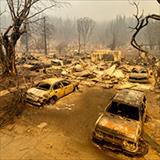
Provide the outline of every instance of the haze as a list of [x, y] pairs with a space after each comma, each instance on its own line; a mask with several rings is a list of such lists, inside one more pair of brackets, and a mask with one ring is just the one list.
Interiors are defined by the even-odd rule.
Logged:
[[[128, 17], [133, 15], [135, 12], [135, 8], [130, 4], [128, 0], [70, 0], [72, 1], [67, 1], [72, 5], [61, 8], [56, 8], [53, 12], [52, 10], [52, 15], [54, 15], [66, 18], [72, 18], [87, 17], [85, 16], [92, 18], [97, 21], [101, 21], [108, 20], [115, 18], [118, 15], [124, 15]], [[142, 9], [144, 10], [144, 14], [155, 13], [156, 13], [160, 12], [160, 6], [156, 5], [159, 4], [154, 0], [144, 0], [140, 2], [140, 9]]]
[[[124, 15], [128, 17], [132, 16], [135, 12], [135, 8], [130, 4], [128, 0], [62, 0], [62, 1], [71, 3], [69, 4], [71, 5], [65, 5], [62, 7], [58, 8], [54, 8], [51, 10], [47, 10], [45, 14], [48, 15], [48, 14], [51, 15], [64, 18], [73, 18], [71, 19], [82, 17], [89, 17], [97, 21], [103, 21], [110, 20], [114, 18], [118, 15]], [[156, 0], [142, 0], [140, 3], [140, 9], [142, 9], [144, 10], [144, 14], [155, 13], [156, 13], [160, 12], [160, 4], [158, 7], [157, 3], [158, 4]], [[6, 6], [5, 4], [5, 0], [0, 0], [0, 7], [2, 11], [3, 11]]]

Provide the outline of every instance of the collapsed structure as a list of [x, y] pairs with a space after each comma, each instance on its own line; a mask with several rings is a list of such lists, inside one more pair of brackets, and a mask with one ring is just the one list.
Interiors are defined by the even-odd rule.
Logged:
[[31, 71], [36, 71], [38, 75], [40, 74], [39, 80], [46, 78], [55, 77], [61, 77], [80, 82], [81, 85], [86, 85], [90, 87], [95, 86], [100, 86], [104, 88], [111, 88], [113, 87], [117, 89], [131, 88], [138, 90], [154, 89], [154, 83], [153, 76], [150, 76], [148, 70], [150, 69], [146, 66], [139, 65], [136, 67], [128, 64], [122, 61], [122, 55], [121, 51], [105, 50], [98, 50], [90, 54], [84, 55], [79, 55], [75, 57], [70, 55], [61, 55], [61, 57], [54, 55], [55, 56], [50, 55], [46, 56], [42, 55], [37, 55], [36, 58], [31, 58], [25, 59], [25, 64], [21, 63], [21, 59], [16, 60], [21, 64], [21, 66]]
[[92, 62], [105, 61], [121, 61], [121, 51], [116, 50], [118, 51], [112, 50], [98, 50], [94, 51], [91, 55], [91, 60]]

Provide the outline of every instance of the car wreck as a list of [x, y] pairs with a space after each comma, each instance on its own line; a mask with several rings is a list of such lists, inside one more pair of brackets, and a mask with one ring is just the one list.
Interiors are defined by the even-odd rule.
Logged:
[[106, 108], [103, 114], [101, 114], [97, 121], [96, 121], [94, 130], [92, 136], [92, 140], [98, 144], [107, 144], [107, 147], [111, 149], [119, 149], [129, 154], [135, 154], [139, 152], [140, 140], [142, 136], [143, 126], [144, 121], [146, 114], [146, 107], [145, 103], [146, 99], [144, 94], [142, 92], [138, 91], [131, 90], [125, 89], [126, 90], [122, 90], [114, 96], [112, 100]]
[[71, 82], [67, 80], [59, 78], [51, 78], [43, 80], [42, 81], [38, 83], [35, 87], [31, 88], [27, 91], [26, 97], [26, 101], [31, 104], [33, 104], [39, 106], [43, 105], [44, 104], [49, 103], [53, 104], [60, 98], [74, 91], [78, 88], [78, 83], [74, 82]]
[[130, 82], [134, 82], [137, 83], [135, 82], [140, 83], [148, 83], [149, 81], [149, 75], [147, 69], [143, 68], [139, 67], [141, 68], [136, 67], [138, 68], [133, 68], [130, 74], [129, 75], [129, 80]]

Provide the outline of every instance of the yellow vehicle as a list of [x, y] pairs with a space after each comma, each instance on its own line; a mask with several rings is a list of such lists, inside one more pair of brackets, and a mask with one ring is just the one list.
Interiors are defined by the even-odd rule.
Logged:
[[29, 89], [27, 92], [26, 99], [27, 102], [32, 104], [40, 106], [46, 103], [50, 103], [53, 104], [60, 98], [78, 89], [78, 83], [74, 82], [71, 82], [67, 80], [59, 78], [49, 78], [51, 79], [47, 79], [43, 80], [34, 87]]

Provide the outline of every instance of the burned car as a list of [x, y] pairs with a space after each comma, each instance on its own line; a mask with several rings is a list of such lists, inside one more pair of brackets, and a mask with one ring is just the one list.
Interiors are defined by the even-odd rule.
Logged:
[[96, 121], [94, 130], [92, 136], [92, 140], [97, 143], [98, 141], [98, 144], [104, 144], [108, 146], [108, 148], [113, 149], [119, 149], [130, 154], [135, 154], [138, 152], [140, 144], [140, 140], [142, 136], [143, 126], [144, 121], [146, 113], [146, 107], [145, 103], [146, 99], [144, 94], [143, 93], [139, 91], [130, 90], [124, 89], [126, 90], [122, 90], [114, 96], [112, 100], [106, 108], [103, 114], [101, 114], [97, 121]]
[[148, 83], [149, 81], [149, 77], [148, 70], [142, 67], [134, 67], [133, 69], [132, 67], [131, 73], [129, 75], [129, 81], [131, 82], [144, 83]]
[[59, 78], [51, 78], [43, 80], [34, 87], [29, 89], [27, 92], [26, 97], [26, 101], [31, 104], [33, 104], [39, 106], [44, 105], [42, 104], [49, 103], [53, 104], [57, 101], [56, 100], [72, 92], [78, 88], [78, 83], [74, 82], [71, 82], [67, 80]]

